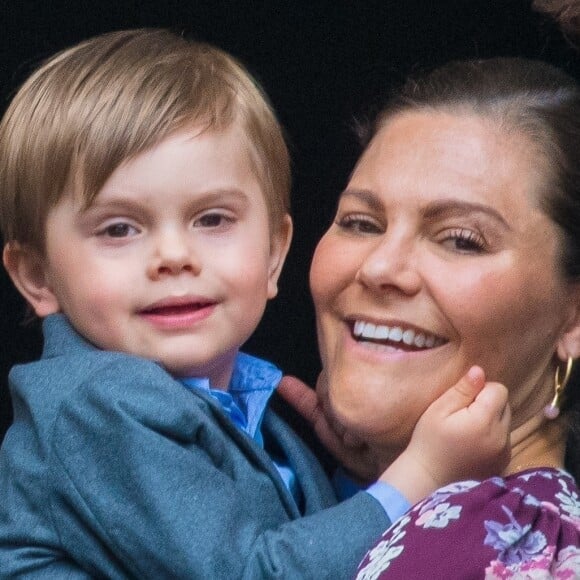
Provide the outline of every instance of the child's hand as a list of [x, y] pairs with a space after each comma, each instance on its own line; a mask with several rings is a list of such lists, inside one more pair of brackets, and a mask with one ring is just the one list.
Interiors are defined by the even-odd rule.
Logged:
[[340, 463], [347, 472], [362, 484], [371, 483], [383, 472], [384, 468], [379, 466], [379, 460], [373, 453], [370, 447], [345, 431], [343, 427], [333, 420], [329, 409], [328, 402], [326, 377], [323, 371], [317, 381], [316, 392], [300, 380], [291, 376], [284, 376], [277, 390], [278, 394], [300, 414], [311, 426], [322, 444]]
[[400, 490], [412, 504], [419, 501], [440, 487], [455, 481], [467, 479], [480, 479], [500, 474], [510, 460], [510, 444], [509, 440], [510, 412], [506, 387], [498, 383], [485, 383], [485, 375], [481, 367], [473, 366], [461, 380], [430, 405], [417, 423], [408, 447], [391, 465], [380, 478]]

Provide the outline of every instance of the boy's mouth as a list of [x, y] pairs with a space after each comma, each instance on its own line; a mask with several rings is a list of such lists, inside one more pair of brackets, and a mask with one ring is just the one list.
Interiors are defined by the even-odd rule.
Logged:
[[189, 296], [190, 297], [168, 298], [154, 303], [140, 311], [140, 315], [154, 324], [169, 328], [180, 327], [188, 327], [192, 324], [199, 322], [211, 315], [217, 302], [209, 299]]
[[156, 306], [142, 310], [141, 313], [147, 315], [172, 316], [176, 316], [201, 310], [214, 304], [210, 302], [190, 302], [188, 303], [160, 306]]
[[380, 345], [393, 347], [400, 350], [415, 351], [431, 349], [445, 344], [448, 341], [442, 337], [436, 335], [422, 330], [402, 325], [396, 325], [390, 326], [372, 323], [361, 320], [356, 320], [350, 323], [352, 338], [358, 342], [363, 342]]
[[173, 296], [159, 300], [146, 307], [140, 312], [154, 314], [177, 314], [205, 308], [214, 305], [216, 301], [205, 297], [190, 295], [184, 296]]

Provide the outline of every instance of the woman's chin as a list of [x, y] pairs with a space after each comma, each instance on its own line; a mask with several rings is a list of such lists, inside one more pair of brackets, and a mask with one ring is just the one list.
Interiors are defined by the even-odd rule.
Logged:
[[345, 373], [338, 373], [337, 378], [332, 377], [329, 383], [328, 397], [332, 416], [337, 423], [350, 434], [368, 443], [375, 445], [398, 445], [401, 440], [408, 440], [412, 431], [408, 426], [414, 424], [410, 419], [403, 422], [392, 416], [394, 409], [385, 390], [385, 384], [373, 384], [368, 377], [357, 376], [351, 376]]

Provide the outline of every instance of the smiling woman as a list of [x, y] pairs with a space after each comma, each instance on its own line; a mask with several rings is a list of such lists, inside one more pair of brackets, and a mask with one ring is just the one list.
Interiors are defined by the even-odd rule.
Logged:
[[359, 578], [433, 578], [434, 565], [441, 578], [506, 578], [531, 570], [580, 576], [580, 504], [573, 476], [578, 477], [577, 444], [565, 441], [577, 425], [578, 387], [568, 382], [572, 361], [580, 355], [580, 90], [573, 80], [547, 64], [519, 59], [496, 59], [451, 64], [409, 83], [377, 119], [364, 152], [338, 202], [335, 220], [316, 248], [311, 273], [311, 286], [316, 308], [320, 349], [326, 375], [331, 419], [379, 453], [388, 465], [407, 447], [418, 420], [428, 407], [475, 363], [484, 369], [487, 379], [507, 385], [512, 413], [511, 461], [500, 478], [455, 484], [428, 497], [386, 532], [362, 563]]
[[[395, 457], [407, 444], [416, 422], [432, 401], [463, 375], [472, 363], [482, 366], [490, 380], [502, 382], [511, 390], [515, 427], [539, 413], [550, 397], [549, 386], [537, 397], [538, 384], [549, 385], [552, 370], [550, 363], [562, 330], [574, 319], [576, 303], [570, 300], [567, 282], [558, 275], [559, 241], [556, 226], [538, 205], [539, 176], [534, 144], [523, 136], [502, 130], [493, 122], [473, 113], [427, 112], [419, 111], [399, 114], [384, 123], [359, 162], [339, 203], [335, 221], [319, 244], [312, 265], [312, 290], [318, 314], [322, 357], [329, 376], [331, 402], [339, 419], [358, 436], [389, 444]], [[352, 389], [352, 384], [365, 385], [367, 397]], [[510, 353], [509, 359], [498, 357], [498, 353]]]

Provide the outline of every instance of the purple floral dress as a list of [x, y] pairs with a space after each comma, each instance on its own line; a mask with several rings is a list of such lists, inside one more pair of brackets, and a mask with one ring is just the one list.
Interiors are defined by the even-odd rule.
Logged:
[[546, 468], [525, 471], [503, 478], [496, 477], [482, 481], [465, 481], [442, 488], [415, 506], [386, 531], [360, 564], [356, 580], [393, 579], [549, 579], [580, 579], [580, 504], [579, 491], [572, 477], [564, 471]]

